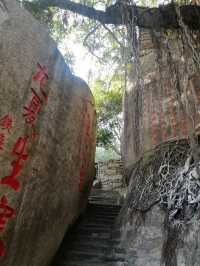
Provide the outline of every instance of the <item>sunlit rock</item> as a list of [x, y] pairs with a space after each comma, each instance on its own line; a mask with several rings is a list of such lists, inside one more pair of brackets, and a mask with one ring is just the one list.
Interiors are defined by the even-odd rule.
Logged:
[[53, 40], [49, 38], [48, 33], [29, 13], [19, 7], [14, 0], [0, 1], [0, 130], [0, 258], [0, 266], [47, 266], [55, 253], [68, 227], [84, 209], [92, 182], [95, 144], [95, 114], [93, 97], [87, 85], [80, 79], [72, 75], [59, 52]]

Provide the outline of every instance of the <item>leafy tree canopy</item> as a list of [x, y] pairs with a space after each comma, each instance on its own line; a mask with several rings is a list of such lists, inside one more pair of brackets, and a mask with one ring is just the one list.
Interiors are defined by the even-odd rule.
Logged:
[[98, 125], [97, 132], [97, 145], [102, 146], [108, 149], [111, 148], [119, 155], [121, 154], [120, 147], [121, 141], [122, 119], [122, 82], [120, 79], [120, 75], [114, 75], [111, 80], [109, 80], [110, 85], [107, 81], [100, 80], [96, 80], [95, 82], [93, 91], [96, 102], [97, 116]]

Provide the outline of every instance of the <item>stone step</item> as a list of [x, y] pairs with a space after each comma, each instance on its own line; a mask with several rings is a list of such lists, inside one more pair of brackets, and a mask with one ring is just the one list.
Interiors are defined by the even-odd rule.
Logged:
[[112, 248], [112, 252], [111, 251], [111, 246], [107, 244], [108, 245], [99, 244], [95, 245], [82, 243], [75, 243], [77, 244], [72, 244], [67, 252], [71, 252], [69, 251], [72, 250], [78, 252], [86, 251], [87, 252], [94, 252], [94, 254], [101, 253], [106, 253], [110, 252], [113, 254], [122, 254], [122, 255], [126, 253], [126, 252], [123, 248], [117, 247]]
[[131, 266], [133, 265], [129, 265], [128, 262], [125, 261], [121, 262], [114, 261], [114, 262], [109, 261], [99, 260], [94, 261], [88, 260], [83, 261], [79, 259], [79, 260], [68, 261], [64, 260], [55, 263], [51, 266]]
[[119, 211], [120, 210], [122, 206], [120, 205], [116, 205], [102, 204], [93, 204], [89, 203], [88, 206], [88, 208], [103, 208], [107, 210], [118, 210]]
[[113, 239], [120, 239], [121, 235], [121, 231], [116, 229], [117, 230], [112, 230], [108, 227], [109, 228], [101, 227], [84, 227], [80, 226], [80, 228], [77, 228], [74, 232], [73, 230], [73, 235], [74, 237], [76, 233], [78, 236], [85, 235], [92, 235], [96, 237], [96, 238], [100, 237], [100, 239], [102, 235], [104, 235], [108, 236]]
[[113, 254], [109, 255], [108, 252], [96, 252], [95, 254], [95, 251], [85, 252], [87, 251], [78, 251], [72, 250], [67, 253], [65, 257], [66, 259], [70, 259], [70, 261], [78, 260], [81, 258], [82, 261], [88, 260], [91, 261], [96, 261], [101, 260], [106, 262], [106, 261], [111, 262], [118, 261], [122, 261], [120, 262], [126, 261], [125, 256], [126, 255], [120, 254]]
[[103, 232], [101, 233], [100, 233], [85, 231], [86, 230], [82, 231], [79, 232], [80, 236], [88, 236], [92, 237], [96, 239], [107, 239], [107, 240], [111, 238], [109, 231], [108, 233]]
[[101, 221], [97, 220], [99, 221], [89, 220], [84, 220], [82, 225], [80, 225], [79, 228], [82, 226], [83, 227], [91, 227], [89, 226], [96, 228], [94, 227], [99, 228], [97, 227], [102, 228], [110, 228], [111, 232], [113, 228], [114, 229], [115, 226], [114, 221], [110, 220], [105, 221], [99, 220]]
[[119, 212], [115, 212], [111, 211], [106, 212], [103, 210], [89, 210], [91, 211], [87, 211], [85, 214], [85, 215], [93, 217], [93, 218], [97, 216], [110, 217], [116, 218], [119, 214]]
[[84, 232], [88, 233], [87, 232], [90, 234], [91, 233], [99, 233], [97, 234], [104, 233], [110, 233], [111, 236], [111, 231], [110, 227], [95, 227], [87, 226], [89, 227], [81, 225], [79, 226], [81, 227], [76, 228], [76, 230], [72, 232], [78, 233], [77, 232], [79, 233]]
[[98, 250], [94, 249], [90, 250], [84, 249], [85, 250], [76, 249], [72, 249], [67, 251], [66, 255], [70, 257], [70, 260], [73, 256], [77, 256], [83, 258], [81, 259], [85, 258], [89, 258], [93, 257], [98, 258], [102, 258], [108, 254], [109, 253], [109, 249], [107, 247], [106, 249]]
[[87, 262], [86, 264], [81, 261], [76, 261], [78, 262], [71, 262], [66, 264], [58, 265], [55, 266], [59, 266], [116, 266], [116, 264], [110, 263], [107, 262], [106, 265], [105, 264], [105, 262], [94, 262], [96, 263], [92, 262]]
[[91, 203], [96, 204], [111, 205], [115, 206], [119, 206], [120, 205], [116, 204], [116, 200], [110, 201], [112, 200], [106, 199], [102, 200], [102, 199], [94, 197], [92, 198], [90, 198], [89, 201]]
[[104, 217], [111, 216], [117, 218], [115, 217], [119, 215], [119, 211], [115, 211], [111, 210], [106, 211], [103, 209], [96, 209], [98, 210], [92, 209], [90, 209], [86, 211], [85, 215], [88, 215], [93, 216], [97, 215], [101, 216], [100, 215]]
[[84, 224], [88, 222], [89, 223], [94, 224], [94, 223], [98, 225], [107, 225], [113, 227], [114, 227], [115, 223], [115, 221], [114, 217], [103, 218], [102, 216], [96, 216], [96, 218], [95, 219], [91, 217], [89, 217], [82, 219], [82, 223], [84, 223]]
[[98, 220], [91, 221], [93, 220], [86, 220], [86, 219], [82, 221], [82, 225], [84, 226], [99, 227], [108, 227], [112, 229], [114, 225], [114, 221], [110, 220], [105, 220], [107, 221], [101, 220], [98, 219]]
[[[69, 262], [63, 261], [61, 263], [57, 264], [58, 263], [51, 265], [54, 266], [117, 266], [116, 262], [106, 262], [103, 260], [94, 260], [96, 261], [86, 260], [83, 261], [79, 260], [75, 260], [71, 261], [67, 261]], [[122, 264], [119, 265], [122, 266]]]
[[114, 221], [117, 217], [117, 215], [110, 213], [106, 214], [106, 215], [100, 212], [90, 212], [85, 214], [90, 218], [91, 221], [91, 219], [94, 220], [102, 218], [111, 219]]
[[100, 262], [91, 262], [89, 261], [85, 263], [86, 262], [79, 261], [75, 261], [77, 262], [69, 262], [65, 264], [53, 265], [56, 266], [133, 266], [131, 265], [130, 265], [126, 262], [104, 262], [106, 261]]
[[103, 220], [106, 219], [104, 220], [109, 220], [109, 219], [113, 220], [114, 223], [115, 221], [118, 216], [118, 214], [113, 214], [107, 213], [106, 215], [101, 213], [102, 212], [86, 212], [84, 216], [83, 215], [83, 219], [88, 219], [92, 220], [91, 219], [95, 220], [95, 221], [99, 219]]
[[87, 243], [83, 242], [79, 243], [76, 242], [71, 244], [70, 249], [79, 250], [84, 250], [82, 251], [88, 250], [92, 250], [94, 249], [98, 251], [103, 251], [103, 252], [107, 250], [108, 249], [110, 249], [110, 245], [108, 243], [104, 243], [98, 242], [94, 243], [88, 242], [90, 243], [85, 242]]
[[88, 207], [85, 213], [86, 214], [101, 213], [103, 213], [105, 215], [110, 214], [114, 215], [118, 215], [120, 212], [120, 210], [114, 209], [107, 209], [107, 210], [104, 208], [99, 208], [101, 207], [97, 208], [93, 207]]
[[[84, 262], [86, 261], [82, 262], [84, 261], [71, 261], [73, 262], [69, 262], [66, 264], [52, 265], [55, 266], [117, 266], [115, 262], [114, 263], [112, 262], [106, 262], [106, 263], [105, 265], [105, 261], [98, 261], [94, 262], [90, 261]], [[122, 266], [121, 264], [120, 266]]]
[[109, 198], [109, 192], [100, 190], [92, 191], [86, 211], [74, 228], [71, 229], [66, 236], [52, 266], [127, 266], [125, 258], [126, 251], [120, 247], [120, 231], [114, 228], [116, 219], [121, 210], [121, 206], [117, 205], [115, 199]]
[[[100, 245], [104, 245], [109, 244], [107, 245], [118, 247], [120, 244], [120, 240], [118, 239], [113, 239], [109, 238], [105, 237], [107, 238], [102, 237], [99, 239], [93, 236], [87, 236], [87, 235], [82, 238], [78, 236], [76, 236], [72, 239], [78, 246], [81, 243], [85, 243], [87, 245], [93, 244], [94, 246], [100, 244]], [[68, 238], [68, 239], [70, 243], [71, 246], [72, 241], [71, 243], [71, 238]]]

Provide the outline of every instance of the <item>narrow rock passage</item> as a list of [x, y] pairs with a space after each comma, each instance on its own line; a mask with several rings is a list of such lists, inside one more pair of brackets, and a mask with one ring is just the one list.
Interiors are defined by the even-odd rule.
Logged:
[[128, 265], [125, 260], [125, 250], [120, 247], [120, 232], [114, 227], [115, 221], [122, 206], [114, 204], [112, 197], [105, 199], [105, 194], [108, 195], [109, 191], [94, 190], [89, 200], [89, 204], [85, 213], [71, 230], [67, 233], [59, 250], [53, 262], [52, 266], [126, 266]]

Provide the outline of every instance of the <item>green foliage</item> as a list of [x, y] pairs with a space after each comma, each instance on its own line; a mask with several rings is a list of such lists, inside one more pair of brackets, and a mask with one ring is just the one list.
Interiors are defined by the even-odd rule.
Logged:
[[119, 75], [114, 75], [111, 80], [96, 80], [94, 84], [93, 91], [94, 96], [96, 104], [97, 116], [97, 146], [103, 147], [107, 149], [112, 149], [120, 155], [120, 142], [121, 136], [122, 120], [121, 115], [122, 117], [122, 85], [121, 80]]
[[38, 0], [35, 0], [29, 1], [22, 0], [20, 1], [29, 12], [31, 12], [34, 17], [42, 23], [48, 26], [50, 33], [54, 39], [58, 42], [59, 42], [65, 38], [67, 31], [67, 23], [68, 25], [67, 16], [68, 12], [55, 7], [49, 7], [45, 9], [41, 9], [40, 5]]
[[106, 149], [103, 147], [97, 147], [96, 149], [96, 153], [95, 162], [98, 162], [107, 161], [111, 159], [120, 159], [121, 157], [112, 150], [114, 149]]

